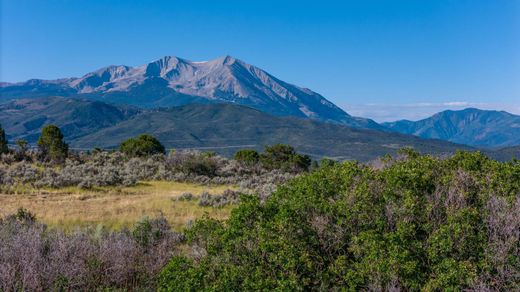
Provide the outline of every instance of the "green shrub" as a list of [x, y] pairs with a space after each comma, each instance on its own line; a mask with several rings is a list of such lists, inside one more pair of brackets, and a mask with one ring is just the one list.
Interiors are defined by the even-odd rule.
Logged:
[[319, 164], [319, 166], [324, 167], [328, 167], [333, 166], [339, 163], [335, 160], [327, 158], [323, 158], [323, 160], [322, 158]]
[[[517, 289], [520, 275], [519, 243], [520, 215], [520, 165], [517, 161], [501, 163], [488, 159], [479, 153], [459, 153], [446, 160], [417, 155], [407, 150], [405, 157], [386, 161], [384, 168], [376, 169], [353, 162], [331, 165], [298, 177], [287, 185], [279, 188], [263, 203], [257, 198], [245, 196], [226, 222], [219, 222], [208, 218], [199, 220], [186, 232], [189, 243], [201, 258], [174, 257], [161, 274], [160, 285], [164, 290], [179, 291], [194, 289], [198, 291], [301, 290], [377, 290], [440, 291], [485, 290], [512, 291]], [[285, 155], [291, 151], [275, 152]]]
[[160, 153], [165, 154], [165, 148], [154, 136], [143, 134], [135, 138], [131, 138], [121, 143], [120, 147], [120, 151], [130, 156], [147, 156]]
[[145, 247], [152, 245], [156, 242], [160, 240], [167, 232], [170, 228], [165, 218], [161, 217], [153, 219], [147, 218], [149, 217], [144, 217], [135, 224], [132, 234], [136, 242]]
[[293, 171], [306, 171], [311, 164], [311, 160], [309, 156], [305, 155], [298, 154], [292, 146], [288, 145], [281, 144], [277, 144], [272, 146], [266, 146], [264, 152], [260, 156], [260, 160], [263, 166], [269, 169], [279, 169]]
[[193, 269], [192, 262], [186, 258], [180, 256], [172, 259], [166, 266], [162, 271], [159, 277], [159, 282], [161, 283], [158, 288], [158, 291], [197, 291], [201, 288], [202, 278], [201, 280], [202, 273], [199, 274], [193, 273]]
[[258, 163], [260, 159], [260, 156], [258, 152], [254, 150], [244, 149], [236, 152], [234, 156], [234, 159], [246, 165], [250, 166], [254, 165]]
[[214, 156], [210, 155], [207, 153], [203, 153], [200, 155], [189, 155], [184, 162], [181, 168], [186, 173], [206, 176], [213, 177], [217, 175], [218, 163]]

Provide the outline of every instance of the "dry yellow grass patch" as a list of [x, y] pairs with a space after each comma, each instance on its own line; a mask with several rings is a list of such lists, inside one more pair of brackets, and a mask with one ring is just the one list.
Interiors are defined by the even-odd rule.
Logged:
[[135, 187], [119, 188], [99, 188], [95, 190], [82, 190], [78, 188], [67, 188], [56, 190], [39, 190], [31, 194], [0, 194], [0, 217], [15, 213], [18, 208], [23, 207], [36, 214], [38, 220], [52, 227], [58, 227], [70, 230], [82, 226], [101, 224], [106, 227], [113, 229], [117, 229], [131, 226], [144, 216], [153, 217], [163, 214], [175, 229], [181, 229], [191, 220], [202, 217], [205, 213], [213, 218], [222, 219], [227, 218], [232, 207], [228, 206], [222, 208], [200, 207], [196, 200], [187, 202], [173, 200], [184, 192], [190, 192], [197, 196], [205, 190], [213, 194], [219, 194], [233, 186], [208, 186], [184, 183], [158, 181], [142, 182]]

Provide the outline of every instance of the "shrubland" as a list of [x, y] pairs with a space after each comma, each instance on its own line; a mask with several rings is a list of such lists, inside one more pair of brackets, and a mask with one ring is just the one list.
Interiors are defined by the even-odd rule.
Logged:
[[0, 291], [53, 291], [134, 290], [154, 290], [158, 273], [172, 255], [179, 253], [179, 247], [183, 240], [183, 235], [172, 231], [164, 218], [146, 218], [136, 223], [133, 228], [119, 231], [109, 231], [102, 228], [85, 229], [67, 233], [55, 229], [51, 229], [35, 220], [35, 216], [21, 208], [16, 214], [0, 219]]
[[22, 160], [14, 154], [3, 154], [0, 163], [0, 193], [20, 193], [28, 189], [59, 188], [75, 186], [86, 189], [110, 186], [131, 186], [140, 181], [160, 180], [204, 184], [227, 184], [240, 186], [241, 191], [266, 197], [277, 185], [286, 182], [302, 171], [298, 170], [264, 168], [260, 163], [254, 164], [245, 164], [238, 161], [225, 158], [214, 154], [196, 151], [173, 151], [167, 154], [155, 154], [147, 156], [130, 156], [120, 152], [95, 151], [91, 153], [73, 153], [61, 164], [43, 162], [36, 159], [37, 154], [27, 153]]
[[18, 140], [16, 149], [8, 150], [5, 132], [0, 125], [0, 193], [20, 193], [33, 189], [70, 187], [75, 186], [86, 189], [111, 186], [131, 186], [140, 181], [160, 180], [204, 184], [218, 184], [239, 185], [242, 192], [253, 193], [265, 198], [280, 184], [309, 169], [311, 160], [308, 156], [299, 154], [291, 146], [279, 144], [265, 147], [265, 151], [260, 154], [253, 150], [242, 150], [237, 152], [236, 159], [227, 159], [211, 152], [189, 151], [171, 151], [166, 154], [165, 148], [155, 137], [145, 134], [122, 142], [119, 151], [105, 151], [101, 149], [85, 152], [71, 152], [59, 128], [53, 125], [48, 125], [43, 128], [36, 149], [29, 152], [26, 141]]
[[159, 286], [162, 291], [319, 290], [428, 291], [459, 290], [482, 291], [517, 291], [520, 283], [520, 161], [498, 163], [478, 153], [461, 152], [447, 159], [423, 156], [406, 149], [399, 158], [386, 158], [371, 166], [350, 162], [328, 164], [310, 173], [296, 178], [284, 186], [279, 188], [264, 202], [253, 196], [245, 197], [226, 222], [208, 218], [199, 220], [185, 231], [186, 241], [192, 250], [182, 255], [175, 256], [161, 272]]
[[132, 186], [141, 181], [168, 181], [215, 185], [233, 185], [237, 188], [217, 193], [179, 194], [171, 202], [188, 203], [196, 199], [199, 206], [221, 208], [231, 204], [236, 205], [226, 219], [204, 216], [187, 225], [181, 234], [173, 232], [164, 219], [143, 219], [132, 228], [118, 231], [83, 229], [68, 234], [39, 223], [31, 213], [24, 210], [0, 220], [0, 280], [3, 290], [98, 290], [103, 289], [185, 291], [313, 290], [380, 291], [518, 291], [520, 283], [520, 161], [498, 162], [476, 152], [461, 152], [441, 158], [418, 153], [404, 148], [397, 157], [387, 156], [367, 164], [352, 161], [340, 162], [325, 159], [318, 164], [286, 145], [268, 146], [262, 154], [249, 150], [239, 151], [232, 160], [210, 153], [191, 151], [174, 151], [167, 153], [150, 137], [138, 138], [126, 144], [129, 149], [111, 152], [99, 150], [88, 153], [70, 153], [56, 141], [51, 143], [58, 153], [51, 156], [23, 149], [3, 151], [0, 164], [0, 192], [13, 194], [45, 188], [77, 187], [87, 189]]

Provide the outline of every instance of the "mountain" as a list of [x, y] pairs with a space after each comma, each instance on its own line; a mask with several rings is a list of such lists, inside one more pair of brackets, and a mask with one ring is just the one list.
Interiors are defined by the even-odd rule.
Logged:
[[473, 108], [470, 108], [458, 111], [447, 110], [436, 114], [431, 117], [416, 122], [405, 120], [383, 124], [386, 128], [396, 132], [415, 135], [424, 138], [440, 139], [456, 143], [465, 144], [477, 147], [492, 148], [498, 148], [517, 145], [520, 145], [520, 116], [515, 115], [502, 111], [481, 110]]
[[275, 116], [292, 116], [342, 124], [359, 128], [383, 129], [380, 125], [369, 119], [352, 117], [322, 96], [308, 89], [299, 87], [285, 82], [256, 67], [229, 56], [205, 62], [194, 62], [171, 56], [167, 56], [139, 67], [121, 66], [109, 66], [87, 74], [79, 78], [69, 78], [54, 80], [31, 80], [15, 84], [5, 83], [0, 86], [0, 102], [22, 97], [38, 97], [54, 95], [79, 97], [115, 103], [132, 105], [147, 108], [168, 107], [196, 103], [230, 103], [248, 106]]
[[511, 147], [507, 147], [490, 151], [485, 151], [486, 154], [492, 158], [501, 161], [508, 161], [514, 158], [516, 159], [520, 159], [520, 146], [513, 146]]
[[31, 143], [35, 143], [40, 135], [42, 126], [49, 124], [54, 124], [60, 127], [65, 137], [70, 141], [82, 136], [119, 123], [140, 112], [139, 109], [128, 106], [116, 106], [97, 101], [86, 100], [68, 99], [60, 97], [46, 97], [48, 98], [25, 99], [15, 100], [8, 103], [0, 104], [0, 122], [3, 128], [7, 130], [8, 137], [12, 141], [16, 138], [24, 139]]
[[277, 143], [285, 143], [293, 145], [297, 150], [318, 158], [325, 156], [341, 159], [356, 159], [362, 161], [374, 159], [382, 155], [395, 153], [399, 148], [410, 146], [424, 153], [441, 154], [452, 153], [459, 149], [472, 151], [472, 148], [439, 140], [429, 140], [403, 134], [353, 128], [342, 125], [292, 117], [276, 117], [248, 107], [230, 104], [193, 104], [165, 109], [156, 109], [140, 110], [129, 107], [107, 104], [97, 101], [52, 97], [11, 101], [0, 106], [0, 122], [4, 127], [11, 141], [17, 138], [28, 137], [31, 142], [36, 141], [37, 135], [43, 125], [51, 122], [63, 129], [66, 140], [73, 148], [90, 149], [94, 147], [115, 148], [124, 140], [143, 133], [149, 133], [157, 137], [168, 148], [197, 148], [215, 151], [224, 155], [230, 155], [239, 149], [246, 148], [262, 150], [264, 146]]

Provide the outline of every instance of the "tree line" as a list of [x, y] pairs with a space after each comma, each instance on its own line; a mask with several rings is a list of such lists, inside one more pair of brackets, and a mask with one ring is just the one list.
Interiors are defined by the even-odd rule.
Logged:
[[[278, 144], [270, 146], [266, 146], [263, 153], [259, 154], [256, 150], [245, 149], [237, 151], [234, 156], [234, 159], [246, 165], [251, 166], [260, 163], [267, 169], [277, 169], [297, 171], [307, 171], [311, 165], [312, 161], [309, 156], [300, 154], [290, 145]], [[64, 141], [64, 137], [60, 129], [54, 125], [47, 125], [42, 128], [41, 134], [37, 142], [38, 158], [42, 161], [58, 163], [63, 163], [68, 156], [69, 152], [69, 145]], [[132, 157], [143, 157], [166, 153], [166, 149], [158, 139], [148, 134], [142, 134], [136, 137], [130, 138], [120, 144], [119, 149], [120, 152]], [[5, 132], [0, 124], [0, 154], [5, 154], [9, 153], [8, 143]], [[18, 154], [23, 155], [27, 150], [28, 142], [22, 139], [18, 139], [15, 143], [18, 147]], [[98, 147], [93, 151], [102, 151]]]

